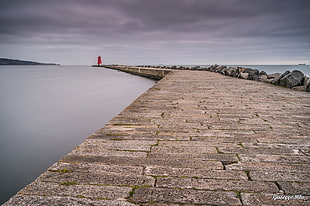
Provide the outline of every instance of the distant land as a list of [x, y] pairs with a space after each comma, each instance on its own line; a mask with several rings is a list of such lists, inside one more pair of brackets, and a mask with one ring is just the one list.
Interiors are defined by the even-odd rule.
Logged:
[[18, 60], [14, 59], [2, 58], [0, 58], [0, 65], [58, 65], [60, 64], [50, 63], [42, 63], [31, 61]]

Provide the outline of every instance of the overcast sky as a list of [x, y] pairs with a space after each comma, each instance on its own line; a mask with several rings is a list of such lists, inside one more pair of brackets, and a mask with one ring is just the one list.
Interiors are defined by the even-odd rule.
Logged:
[[104, 63], [109, 64], [115, 63], [122, 64], [262, 64], [292, 64], [305, 63], [310, 64], [310, 0], [0, 0], [0, 57], [4, 57], [45, 62], [53, 62], [63, 64], [80, 64], [87, 65], [94, 64], [98, 55], [102, 56]]

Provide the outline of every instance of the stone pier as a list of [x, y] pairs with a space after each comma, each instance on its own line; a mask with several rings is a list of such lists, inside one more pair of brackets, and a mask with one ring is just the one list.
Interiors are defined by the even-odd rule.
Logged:
[[[136, 67], [133, 72], [140, 72], [144, 69], [150, 73], [165, 74], [162, 79], [103, 127], [90, 136], [80, 145], [53, 165], [33, 182], [20, 191], [3, 205], [97, 205], [126, 206], [143, 205], [147, 206], [172, 205], [310, 205], [310, 142], [309, 138], [310, 128], [310, 93], [296, 91], [260, 82], [238, 79], [206, 71], [163, 71]], [[112, 67], [117, 70], [124, 67]]]

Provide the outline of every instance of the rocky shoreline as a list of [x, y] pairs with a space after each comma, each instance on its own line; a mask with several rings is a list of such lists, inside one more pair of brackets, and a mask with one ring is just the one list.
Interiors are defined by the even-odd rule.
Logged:
[[192, 70], [207, 71], [219, 73], [224, 75], [243, 79], [259, 81], [272, 84], [294, 89], [296, 90], [310, 92], [310, 77], [303, 74], [300, 70], [287, 71], [281, 74], [281, 73], [268, 74], [264, 71], [260, 71], [257, 69], [242, 67], [229, 67], [215, 64], [208, 67], [204, 67], [196, 66], [192, 67], [178, 66], [159, 66], [143, 65], [138, 67], [160, 68], [167, 69], [188, 70]]

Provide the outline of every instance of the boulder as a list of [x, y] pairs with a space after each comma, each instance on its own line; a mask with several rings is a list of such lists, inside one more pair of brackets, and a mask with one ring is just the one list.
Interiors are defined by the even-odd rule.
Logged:
[[249, 75], [249, 73], [245, 73], [241, 72], [239, 76], [239, 78], [246, 79], [248, 79]]
[[305, 91], [305, 87], [303, 86], [298, 86], [291, 88], [294, 90], [301, 91]]
[[304, 84], [305, 91], [310, 92], [310, 77], [309, 76], [305, 76], [303, 86]]
[[217, 64], [213, 65], [212, 64], [209, 68], [209, 71], [214, 72], [215, 72], [215, 71], [218, 66]]
[[263, 81], [267, 79], [268, 79], [267, 74], [266, 72], [262, 71], [260, 72], [259, 73], [259, 81]]
[[266, 78], [268, 79], [263, 79], [260, 81], [271, 84], [273, 80], [274, 79], [270, 79]]
[[259, 70], [250, 68], [244, 68], [243, 73], [248, 73], [248, 79], [251, 80], [259, 80]]
[[236, 77], [240, 78], [240, 74], [243, 73], [243, 72], [245, 68], [241, 67], [237, 67], [236, 74], [235, 72]]
[[224, 74], [224, 70], [228, 67], [224, 66], [219, 66], [214, 70], [218, 73]]
[[291, 72], [289, 71], [285, 71], [284, 73], [275, 78], [272, 82], [272, 84], [276, 85], [280, 85], [279, 84], [280, 79], [289, 74]]
[[304, 79], [304, 75], [301, 71], [297, 70], [295, 70], [290, 73], [286, 75], [279, 80], [279, 85], [289, 88], [293, 88], [294, 87], [303, 85]]
[[223, 71], [226, 76], [233, 76], [234, 71], [235, 71], [233, 67], [227, 67], [229, 68], [225, 68]]
[[231, 76], [234, 77], [239, 77], [237, 76], [241, 73], [239, 72], [237, 67], [232, 67], [232, 72]]
[[282, 74], [280, 73], [275, 73], [271, 74], [267, 74], [267, 78], [269, 79], [273, 79], [277, 78]]

